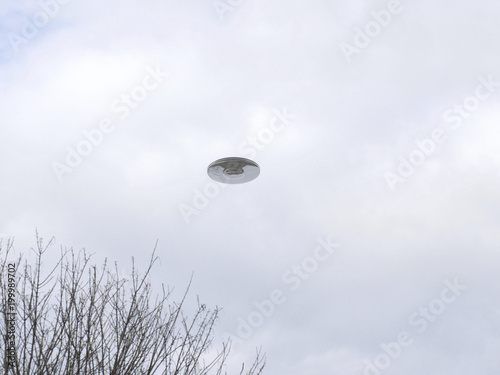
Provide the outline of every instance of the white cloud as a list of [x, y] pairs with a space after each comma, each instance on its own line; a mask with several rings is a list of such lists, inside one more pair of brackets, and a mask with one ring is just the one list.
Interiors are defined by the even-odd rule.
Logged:
[[[308, 279], [249, 339], [235, 349], [232, 364], [251, 356], [261, 343], [268, 356], [268, 374], [344, 374], [380, 352], [380, 343], [393, 339], [408, 323], [408, 316], [439, 293], [444, 279], [458, 277], [468, 284], [468, 291], [383, 373], [467, 373], [496, 374], [500, 315], [493, 296], [498, 295], [498, 193], [498, 94], [486, 101], [394, 192], [389, 189], [382, 173], [396, 165], [399, 155], [406, 157], [435, 127], [444, 127], [443, 112], [473, 93], [479, 76], [500, 77], [498, 45], [498, 4], [487, 0], [480, 5], [463, 2], [401, 2], [405, 10], [348, 65], [338, 45], [353, 38], [353, 27], [361, 27], [371, 18], [370, 11], [384, 9], [388, 2], [318, 3], [245, 1], [221, 21], [209, 1], [184, 2], [132, 1], [70, 1], [47, 26], [16, 55], [10, 55], [6, 33], [20, 27], [20, 19], [38, 10], [36, 1], [0, 10], [3, 21], [0, 62], [1, 109], [0, 166], [0, 233], [16, 236], [15, 250], [26, 252], [33, 245], [35, 227], [46, 239], [55, 234], [58, 243], [96, 252], [98, 259], [124, 260], [145, 257], [158, 238], [161, 261], [152, 280], [183, 288], [194, 270], [193, 292], [208, 304], [225, 307], [217, 338], [235, 329], [238, 316], [247, 316], [273, 289], [282, 287], [281, 273], [308, 255], [318, 236], [332, 235], [342, 246], [341, 251]], [[225, 187], [187, 225], [178, 211], [179, 203], [191, 203], [194, 188], [201, 190], [211, 181], [205, 172], [209, 162], [238, 153], [238, 145], [270, 124], [275, 109], [285, 108], [295, 116], [291, 125], [255, 154], [262, 175], [247, 185]], [[172, 74], [143, 100], [62, 183], [57, 180], [50, 163], [65, 159], [66, 147], [79, 144], [83, 130], [96, 128], [104, 117], [117, 118], [110, 105], [143, 81], [147, 67], [157, 65]]]

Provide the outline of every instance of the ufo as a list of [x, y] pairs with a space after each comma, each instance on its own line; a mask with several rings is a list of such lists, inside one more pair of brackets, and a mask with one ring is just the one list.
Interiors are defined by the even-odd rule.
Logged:
[[260, 168], [258, 164], [251, 160], [239, 157], [227, 157], [215, 161], [208, 166], [207, 171], [209, 177], [218, 182], [229, 184], [242, 184], [253, 180], [259, 176], [260, 172]]

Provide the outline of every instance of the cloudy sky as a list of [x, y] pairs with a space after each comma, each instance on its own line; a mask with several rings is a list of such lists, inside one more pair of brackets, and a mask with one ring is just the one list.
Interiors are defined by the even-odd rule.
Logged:
[[[161, 263], [153, 270], [152, 283], [174, 285], [180, 293], [195, 273], [190, 296], [224, 309], [216, 333], [216, 342], [232, 336], [231, 372], [239, 371], [240, 362], [251, 360], [257, 346], [267, 353], [267, 375], [498, 374], [500, 342], [500, 229], [500, 128], [500, 2], [492, 0], [469, 1], [201, 0], [87, 0], [3, 1], [0, 7], [0, 231], [3, 238], [15, 237], [14, 251], [26, 254], [35, 243], [35, 229], [45, 238], [57, 238], [50, 257], [57, 257], [60, 246], [88, 249], [97, 264], [107, 257], [126, 270], [133, 255], [140, 266], [145, 264], [157, 240]], [[248, 157], [260, 164], [261, 176], [248, 184], [220, 186], [207, 177], [207, 164], [226, 156]]]

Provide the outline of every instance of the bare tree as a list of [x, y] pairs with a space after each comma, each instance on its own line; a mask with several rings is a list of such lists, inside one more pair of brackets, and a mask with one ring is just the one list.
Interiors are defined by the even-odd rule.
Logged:
[[[7, 260], [12, 250], [12, 241], [0, 247], [0, 321], [1, 345], [5, 344], [0, 357], [0, 365], [5, 374], [27, 375], [34, 374], [108, 374], [112, 375], [129, 374], [202, 375], [208, 374], [225, 375], [226, 362], [230, 349], [230, 341], [226, 341], [211, 357], [207, 353], [212, 350], [213, 332], [221, 308], [210, 309], [198, 301], [197, 309], [190, 318], [184, 313], [183, 308], [189, 288], [185, 292], [180, 302], [169, 302], [172, 290], [166, 290], [162, 283], [162, 293], [153, 300], [151, 286], [148, 277], [153, 266], [158, 259], [155, 255], [156, 245], [153, 251], [146, 271], [142, 276], [138, 273], [132, 257], [132, 274], [130, 280], [120, 277], [116, 263], [113, 271], [105, 262], [101, 269], [89, 263], [91, 258], [85, 251], [61, 250], [61, 258], [46, 276], [42, 276], [42, 259], [46, 251], [53, 243], [53, 239], [44, 247], [42, 239], [36, 234], [35, 266], [25, 260], [22, 271], [17, 269], [23, 260], [21, 255], [14, 263]], [[246, 375], [261, 375], [265, 364], [265, 359], [258, 350], [255, 360], [247, 371]], [[245, 371], [243, 364], [240, 375]]]

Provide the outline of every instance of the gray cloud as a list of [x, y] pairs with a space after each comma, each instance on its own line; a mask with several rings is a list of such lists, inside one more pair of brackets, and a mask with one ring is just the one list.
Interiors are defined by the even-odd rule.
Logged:
[[[106, 256], [126, 267], [131, 256], [145, 262], [157, 239], [161, 263], [153, 273], [153, 284], [164, 282], [183, 290], [193, 272], [192, 298], [225, 308], [216, 339], [236, 330], [239, 316], [245, 318], [276, 288], [289, 291], [281, 276], [312, 253], [318, 237], [330, 236], [340, 244], [338, 252], [320, 265], [248, 338], [234, 348], [231, 363], [238, 369], [238, 362], [253, 355], [255, 347], [262, 345], [268, 356], [268, 374], [364, 374], [364, 359], [374, 360], [382, 352], [381, 345], [396, 340], [400, 331], [409, 330], [414, 340], [381, 374], [497, 373], [499, 336], [498, 273], [498, 162], [498, 92], [494, 92], [394, 191], [389, 189], [383, 173], [393, 169], [417, 147], [415, 142], [429, 137], [434, 128], [447, 126], [442, 114], [474, 93], [480, 76], [500, 78], [498, 44], [498, 4], [488, 0], [476, 5], [465, 2], [401, 2], [403, 9], [349, 64], [338, 45], [353, 42], [355, 31], [374, 18], [369, 11], [386, 9], [388, 2], [320, 3], [244, 1], [220, 20], [211, 1], [180, 2], [72, 1], [64, 5], [36, 37], [14, 54], [7, 33], [21, 33], [22, 17], [32, 17], [40, 8], [36, 1], [1, 9], [0, 74], [1, 129], [0, 146], [0, 233], [16, 236], [15, 251], [27, 253], [34, 244], [35, 227], [45, 237], [56, 236], [57, 244], [50, 256], [55, 260], [62, 245], [87, 248], [100, 261]], [[211, 183], [205, 168], [216, 159], [237, 154], [239, 145], [269, 125], [275, 109], [286, 107], [296, 118], [252, 157], [261, 167], [261, 176], [248, 184], [229, 186], [206, 198], [208, 204], [186, 223], [179, 211], [179, 204], [192, 205], [193, 196]], [[117, 127], [60, 183], [50, 164], [65, 161], [67, 150], [85, 139], [83, 132], [98, 128], [103, 118], [111, 118]], [[446, 280], [458, 279], [468, 287], [421, 335], [409, 323], [410, 315], [439, 296]], [[171, 74], [122, 120], [112, 109], [113, 102], [141, 83], [149, 67], [157, 65]]]

